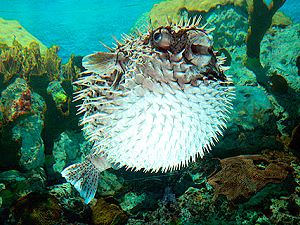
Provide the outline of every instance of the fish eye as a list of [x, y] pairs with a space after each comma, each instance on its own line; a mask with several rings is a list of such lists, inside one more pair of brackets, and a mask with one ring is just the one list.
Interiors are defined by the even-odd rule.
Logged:
[[152, 36], [152, 43], [154, 46], [155, 47], [161, 50], [169, 50], [171, 43], [171, 35], [169, 31], [170, 30], [164, 29], [166, 28], [162, 28], [155, 31]]
[[159, 42], [160, 41], [162, 36], [160, 32], [159, 31], [155, 33], [154, 33], [153, 37], [154, 41]]

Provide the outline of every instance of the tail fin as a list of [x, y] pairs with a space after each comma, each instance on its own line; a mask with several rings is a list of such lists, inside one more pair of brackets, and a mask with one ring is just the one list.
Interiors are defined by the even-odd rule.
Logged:
[[88, 204], [94, 197], [95, 196], [98, 184], [99, 174], [100, 172], [89, 159], [88, 159], [84, 161], [84, 162], [71, 165], [63, 170], [61, 174], [67, 181], [73, 185], [80, 194], [81, 197], [85, 199], [85, 203]]

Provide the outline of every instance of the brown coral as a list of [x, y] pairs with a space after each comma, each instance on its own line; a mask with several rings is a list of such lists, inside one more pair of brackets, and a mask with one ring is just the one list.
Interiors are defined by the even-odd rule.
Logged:
[[[0, 76], [3, 75], [4, 79], [3, 78], [4, 83], [9, 81], [15, 76], [23, 78], [28, 81], [29, 81], [32, 76], [47, 76], [51, 80], [59, 80], [61, 71], [61, 60], [57, 53], [59, 49], [59, 46], [54, 46], [46, 50], [43, 56], [40, 51], [40, 45], [36, 42], [31, 42], [28, 47], [24, 47], [16, 40], [14, 40], [11, 48], [4, 44], [0, 44]], [[78, 73], [78, 70], [74, 71]]]
[[62, 224], [62, 218], [63, 210], [56, 199], [52, 196], [48, 194], [41, 194], [32, 192], [27, 195], [23, 197], [18, 200], [13, 208], [13, 214], [15, 218], [15, 224], [24, 225], [28, 224], [43, 225], [47, 225]]
[[23, 60], [22, 51], [22, 47], [15, 39], [12, 46], [13, 47], [8, 48], [4, 45], [2, 45], [3, 49], [1, 49], [0, 54], [0, 75], [3, 74], [4, 78], [4, 82], [6, 82], [10, 80], [13, 76], [18, 74], [20, 71], [22, 67]]
[[29, 113], [31, 110], [31, 91], [28, 89], [24, 91], [21, 94], [20, 98], [17, 99], [13, 101], [11, 108], [10, 108], [12, 113], [11, 114], [10, 122], [16, 119], [18, 117], [25, 114]]
[[269, 183], [280, 183], [286, 178], [292, 169], [289, 164], [291, 161], [292, 157], [282, 152], [271, 151], [261, 155], [244, 155], [222, 159], [220, 161], [222, 169], [209, 177], [208, 182], [215, 188], [215, 198], [221, 195], [225, 195], [229, 201], [235, 202], [249, 198], [253, 194], [261, 189]]
[[114, 224], [116, 225], [121, 224], [125, 224], [128, 218], [124, 211], [117, 205], [109, 202], [109, 199], [104, 200], [106, 199], [100, 198], [102, 199], [98, 199], [96, 204], [92, 207], [92, 218], [93, 224], [98, 225], [107, 225]]
[[15, 120], [17, 118], [25, 114], [31, 113], [31, 102], [32, 94], [30, 90], [28, 85], [24, 79], [18, 78], [17, 78], [14, 83], [13, 83], [6, 88], [1, 94], [1, 104], [0, 111], [2, 112], [3, 120], [4, 123], [11, 122]]
[[72, 54], [67, 64], [62, 65], [62, 74], [65, 80], [68, 80], [72, 82], [78, 78], [80, 71], [80, 70], [75, 64], [75, 56]]
[[57, 46], [52, 46], [52, 47], [48, 49], [43, 57], [44, 72], [46, 73], [50, 80], [59, 80], [59, 78], [61, 70], [60, 71], [61, 65], [61, 60], [58, 55], [59, 47]]

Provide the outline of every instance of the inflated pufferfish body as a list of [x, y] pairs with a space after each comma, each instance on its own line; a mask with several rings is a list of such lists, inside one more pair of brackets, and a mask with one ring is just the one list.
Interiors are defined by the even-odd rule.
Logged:
[[154, 171], [166, 171], [186, 166], [189, 162], [194, 161], [197, 155], [202, 156], [218, 141], [218, 137], [226, 126], [226, 122], [233, 97], [233, 88], [230, 81], [223, 73], [222, 60], [216, 56], [212, 48], [212, 40], [205, 29], [198, 27], [200, 20], [194, 17], [191, 21], [182, 21], [177, 24], [169, 24], [150, 31], [137, 37], [124, 35], [123, 43], [118, 42], [115, 48], [109, 53], [97, 53], [86, 56], [83, 60], [83, 65], [87, 70], [82, 78], [75, 83], [84, 88], [77, 93], [76, 99], [83, 99], [78, 112], [85, 113], [81, 122], [86, 135], [93, 144], [92, 152], [83, 163], [71, 165], [63, 171], [62, 175], [78, 189], [88, 203], [96, 193], [90, 190], [95, 184], [89, 186], [84, 183], [91, 183], [98, 179], [98, 173], [109, 167], [108, 163], [137, 170]]

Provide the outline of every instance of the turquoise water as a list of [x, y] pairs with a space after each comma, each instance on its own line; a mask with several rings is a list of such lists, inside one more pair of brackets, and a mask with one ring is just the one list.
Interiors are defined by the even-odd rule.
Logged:
[[[58, 45], [60, 49], [59, 55], [64, 59], [68, 58], [70, 54], [74, 53], [78, 55], [85, 55], [95, 51], [105, 50], [99, 43], [99, 39], [109, 45], [113, 41], [112, 36], [120, 37], [120, 33], [128, 33], [133, 26], [135, 22], [141, 14], [150, 10], [154, 3], [160, 2], [157, 0], [148, 0], [144, 1], [138, 0], [121, 0], [117, 1], [107, 0], [57, 0], [53, 1], [43, 0], [32, 0], [28, 1], [18, 0], [0, 0], [0, 17], [7, 19], [14, 19], [19, 21], [28, 31], [39, 39], [47, 46]], [[300, 0], [288, 0], [281, 9], [298, 22], [300, 20]]]
[[17, 20], [32, 34], [40, 40], [47, 46], [56, 45], [60, 46], [60, 56], [64, 58], [68, 58], [70, 54], [74, 53], [78, 55], [85, 55], [95, 51], [103, 50], [102, 46], [99, 44], [99, 40], [109, 44], [113, 41], [112, 36], [119, 38], [121, 33], [128, 33], [133, 26], [138, 17], [142, 14], [150, 10], [154, 3], [158, 2], [158, 0], [149, 0], [145, 1], [133, 0], [116, 1], [106, 0], [81, 0], [77, 1], [71, 0], [57, 0], [53, 1], [37, 0], [24, 1], [20, 0], [0, 0], [0, 18]]
[[[299, 22], [300, 20], [300, 1], [298, 0], [286, 0], [285, 4], [282, 6], [281, 11], [282, 11], [292, 18], [295, 22]], [[266, 2], [270, 3], [272, 1], [270, 0], [266, 0]]]

